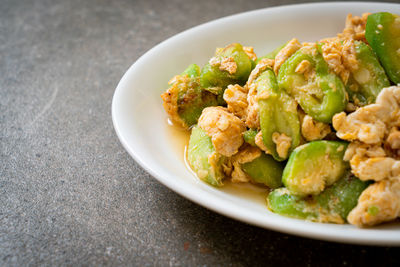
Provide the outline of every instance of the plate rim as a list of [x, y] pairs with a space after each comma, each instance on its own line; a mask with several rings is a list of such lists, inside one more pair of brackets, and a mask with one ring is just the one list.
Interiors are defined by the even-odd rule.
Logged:
[[[227, 200], [221, 199], [215, 203], [211, 203], [210, 198], [217, 197], [213, 194], [206, 191], [202, 191], [203, 194], [190, 194], [192, 189], [201, 191], [201, 188], [193, 186], [189, 188], [182, 186], [173, 180], [165, 178], [164, 175], [153, 169], [140, 155], [124, 136], [116, 116], [118, 108], [117, 103], [118, 99], [123, 92], [123, 89], [128, 78], [142, 64], [146, 62], [146, 58], [151, 56], [155, 52], [173, 40], [180, 38], [189, 32], [221, 22], [254, 13], [273, 12], [281, 9], [285, 11], [290, 8], [303, 8], [308, 6], [325, 8], [331, 6], [337, 6], [361, 4], [392, 6], [400, 6], [400, 4], [391, 3], [369, 2], [326, 2], [322, 3], [308, 3], [285, 5], [263, 8], [234, 14], [209, 21], [185, 30], [166, 39], [148, 50], [131, 65], [122, 77], [117, 86], [113, 95], [111, 107], [112, 122], [116, 133], [122, 145], [131, 157], [152, 176], [162, 184], [183, 197], [201, 206], [230, 218], [249, 224], [263, 228], [307, 238], [344, 243], [367, 245], [392, 246], [400, 246], [400, 230], [398, 236], [389, 239], [380, 237], [381, 231], [374, 229], [367, 230], [355, 228], [350, 230], [346, 228], [339, 232], [339, 234], [331, 231], [326, 231], [327, 225], [332, 225], [305, 221], [286, 217], [272, 213], [268, 220], [263, 219], [252, 212], [245, 212], [240, 214], [231, 207], [232, 205]], [[363, 231], [368, 231], [369, 234], [364, 235], [358, 234], [355, 238], [349, 231], [354, 232]], [[371, 237], [375, 234], [375, 238]]]

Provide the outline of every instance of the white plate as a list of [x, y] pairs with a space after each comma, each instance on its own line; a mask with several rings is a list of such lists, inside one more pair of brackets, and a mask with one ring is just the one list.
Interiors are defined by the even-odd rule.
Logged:
[[186, 167], [182, 159], [182, 151], [177, 152], [176, 142], [171, 142], [171, 135], [166, 122], [166, 114], [162, 106], [160, 95], [166, 88], [167, 81], [176, 74], [182, 72], [190, 63], [196, 63], [202, 66], [214, 53], [216, 47], [222, 47], [230, 43], [235, 42], [254, 47], [258, 56], [267, 53], [295, 36], [301, 41], [315, 41], [321, 38], [334, 36], [343, 30], [346, 14], [360, 15], [364, 12], [388, 11], [400, 14], [400, 5], [395, 4], [348, 2], [346, 3], [329, 3], [307, 4], [277, 7], [258, 10], [222, 18], [190, 29], [170, 38], [151, 49], [133, 64], [122, 78], [117, 87], [112, 102], [112, 116], [115, 129], [122, 144], [132, 157], [153, 176], [166, 186], [185, 197], [216, 212], [247, 223], [274, 230], [306, 237], [333, 241], [371, 245], [400, 245], [400, 223], [381, 226], [370, 229], [359, 229], [350, 225], [321, 224], [288, 218], [269, 212], [265, 204], [252, 198], [236, 195], [213, 187], [198, 181]]

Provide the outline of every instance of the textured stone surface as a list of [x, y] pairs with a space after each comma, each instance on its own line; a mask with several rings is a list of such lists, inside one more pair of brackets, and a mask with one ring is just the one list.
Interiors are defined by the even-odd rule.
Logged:
[[114, 90], [120, 78], [129, 66], [146, 51], [164, 39], [193, 26], [219, 17], [253, 9], [296, 2], [292, 1], [246, 1], [234, 0], [212, 1], [60, 1], [24, 1], [2, 0], [0, 4], [0, 257], [0, 265], [90, 265], [97, 264], [108, 265], [167, 266], [215, 265], [224, 266], [253, 266], [269, 264], [308, 265], [361, 265], [377, 263], [384, 265], [399, 265], [399, 248], [365, 247], [331, 243], [300, 238], [247, 225], [216, 214], [194, 204], [174, 193], [159, 183], [134, 162], [121, 146], [114, 132], [111, 119], [111, 101]]

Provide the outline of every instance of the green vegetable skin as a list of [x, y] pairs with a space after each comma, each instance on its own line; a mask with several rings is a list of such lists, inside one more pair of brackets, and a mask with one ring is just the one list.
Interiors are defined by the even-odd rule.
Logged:
[[366, 44], [356, 40], [355, 45], [356, 56], [358, 63], [358, 69], [352, 72], [352, 74], [349, 79], [346, 89], [349, 94], [350, 101], [355, 102], [361, 105], [365, 105], [374, 103], [376, 98], [382, 89], [391, 85], [387, 77], [383, 68], [380, 64], [377, 58], [371, 48]]
[[201, 87], [199, 75], [200, 75], [200, 68], [196, 64], [192, 64], [180, 75], [183, 76], [187, 75], [190, 78], [183, 81], [178, 81], [171, 85], [172, 90], [178, 90], [178, 97], [177, 101], [178, 107], [178, 115], [183, 121], [187, 127], [189, 127], [197, 123], [198, 119], [201, 114], [203, 109], [209, 106], [218, 106], [217, 96]]
[[298, 147], [292, 152], [284, 170], [282, 179], [283, 183], [290, 192], [291, 194], [300, 196], [302, 197], [308, 195], [317, 195], [324, 190], [325, 186], [331, 185], [343, 176], [346, 171], [349, 167], [348, 163], [343, 160], [344, 153], [347, 147], [347, 143], [338, 141], [314, 141]]
[[220, 93], [223, 93], [223, 91], [228, 85], [233, 84], [238, 84], [242, 85], [246, 82], [255, 63], [250, 58], [245, 52], [241, 44], [235, 43], [222, 49], [218, 49], [215, 55], [216, 58], [220, 59], [232, 57], [237, 65], [237, 69], [236, 72], [231, 74], [227, 71], [219, 69], [219, 66], [212, 66], [208, 62], [201, 71], [200, 78], [201, 87], [202, 86], [205, 88], [220, 88]]
[[282, 183], [281, 179], [284, 165], [276, 161], [269, 155], [262, 153], [260, 157], [257, 158], [250, 162], [242, 164], [243, 170], [250, 176], [253, 181], [267, 185], [270, 188], [276, 188], [281, 187]]
[[387, 74], [391, 81], [396, 84], [400, 83], [400, 16], [386, 12], [381, 12], [379, 13], [375, 13], [368, 16], [365, 33], [365, 37], [372, 48], [377, 55]]
[[357, 204], [358, 198], [362, 192], [368, 185], [370, 183], [362, 181], [351, 175], [345, 175], [344, 177], [329, 187], [319, 195], [303, 198], [291, 194], [284, 188], [277, 189], [270, 193], [267, 199], [269, 209], [274, 212], [285, 216], [314, 221], [325, 222], [338, 222], [338, 216], [345, 221], [349, 213]]
[[[259, 95], [267, 93], [269, 98], [264, 99], [262, 98], [258, 100], [260, 117], [260, 125], [264, 144], [275, 159], [279, 161], [285, 160], [293, 149], [299, 145], [300, 141], [300, 125], [297, 110], [297, 105], [292, 97], [278, 87], [275, 75], [272, 69], [268, 69], [262, 73], [254, 82], [257, 87], [257, 94]], [[283, 133], [292, 138], [291, 145], [286, 157], [280, 157], [277, 152], [276, 145], [272, 140], [272, 136], [274, 132], [281, 134]]]
[[[334, 74], [330, 72], [327, 64], [317, 50], [317, 48], [303, 47], [296, 52], [287, 60], [283, 63], [279, 71], [278, 78], [278, 85], [285, 90], [296, 99], [304, 111], [316, 120], [321, 122], [330, 123], [333, 115], [344, 110], [347, 104], [345, 87], [342, 81]], [[306, 81], [303, 74], [295, 72], [296, 68], [304, 59], [310, 62], [315, 71], [315, 76]]]
[[201, 72], [200, 67], [196, 64], [192, 64], [188, 66], [187, 69], [185, 69], [181, 75], [185, 75], [185, 74], [192, 78], [199, 77]]
[[188, 148], [188, 161], [192, 168], [199, 178], [208, 183], [214, 186], [222, 186], [222, 179], [224, 178], [224, 174], [222, 168], [222, 164], [227, 158], [219, 154], [219, 160], [212, 166], [209, 161], [209, 156], [214, 153], [216, 153], [215, 149], [211, 141], [211, 139], [205, 132], [205, 131], [196, 125], [192, 128], [192, 132], [190, 138]]
[[258, 62], [265, 58], [270, 59], [274, 59], [281, 49], [285, 47], [287, 43], [286, 41], [286, 43], [278, 47], [269, 53], [259, 58], [257, 58], [256, 63], [257, 65], [258, 63]]
[[255, 142], [255, 138], [258, 132], [256, 132], [258, 131], [254, 129], [250, 129], [246, 131], [243, 134], [244, 141], [252, 146], [256, 146]]

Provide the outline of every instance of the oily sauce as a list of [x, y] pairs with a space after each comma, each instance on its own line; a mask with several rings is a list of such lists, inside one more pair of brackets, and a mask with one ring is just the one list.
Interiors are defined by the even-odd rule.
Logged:
[[[225, 180], [223, 186], [218, 189], [226, 193], [245, 199], [250, 200], [254, 202], [265, 204], [266, 202], [266, 197], [270, 191], [267, 187], [253, 184], [249, 183], [233, 183], [229, 180]], [[172, 144], [172, 146], [179, 157], [186, 166], [195, 177], [196, 175], [192, 170], [188, 162], [187, 157], [187, 148], [189, 141], [190, 135], [190, 131], [181, 128], [175, 125], [168, 119], [166, 122], [166, 127], [168, 138]]]

